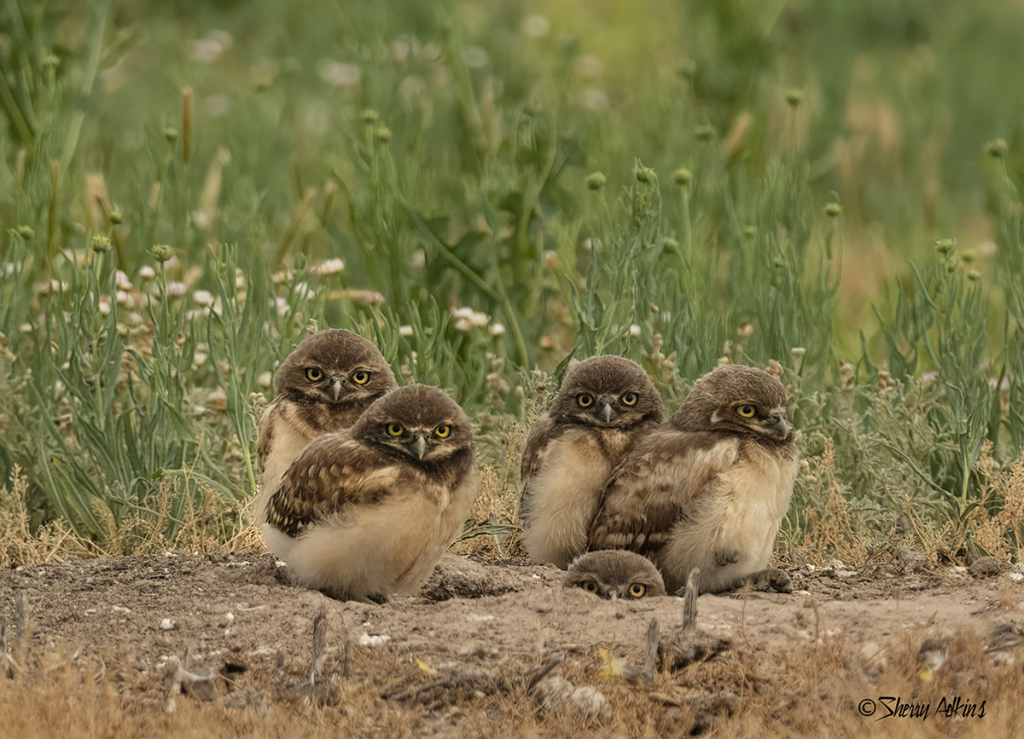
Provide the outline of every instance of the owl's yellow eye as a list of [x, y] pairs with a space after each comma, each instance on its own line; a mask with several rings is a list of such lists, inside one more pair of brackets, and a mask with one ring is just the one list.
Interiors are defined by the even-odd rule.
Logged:
[[642, 598], [646, 593], [646, 586], [641, 583], [633, 583], [629, 589], [629, 595], [635, 598]]
[[622, 403], [628, 406], [632, 406], [637, 403], [639, 397], [637, 393], [633, 392], [627, 392], [621, 396]]
[[587, 393], [582, 393], [576, 396], [577, 403], [581, 408], [586, 408], [592, 405], [594, 401], [593, 396]]
[[320, 368], [314, 367], [310, 367], [305, 370], [305, 377], [311, 382], [316, 382], [320, 381], [324, 377], [323, 373]]
[[598, 589], [597, 582], [590, 580], [583, 582], [581, 586], [584, 590], [590, 593], [597, 593]]
[[755, 407], [751, 405], [743, 405], [736, 408], [739, 415], [745, 418], [750, 418], [754, 416], [756, 411]]
[[402, 424], [396, 423], [389, 423], [386, 428], [388, 435], [392, 437], [397, 437], [402, 436], [405, 430]]
[[359, 385], [364, 385], [368, 383], [371, 377], [371, 373], [367, 371], [363, 370], [357, 370], [351, 377], [352, 381]]
[[453, 428], [448, 424], [439, 424], [434, 430], [434, 434], [439, 438], [443, 439], [449, 437]]

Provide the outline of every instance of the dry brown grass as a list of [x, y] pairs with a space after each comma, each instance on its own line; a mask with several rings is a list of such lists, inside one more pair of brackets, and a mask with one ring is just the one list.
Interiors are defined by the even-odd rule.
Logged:
[[991, 444], [986, 441], [976, 468], [982, 481], [980, 500], [972, 515], [972, 529], [974, 541], [989, 554], [1005, 559], [1014, 554], [1024, 535], [1024, 454], [1008, 469], [1003, 468], [991, 457]]
[[[301, 666], [283, 675], [252, 677], [206, 702], [184, 693], [167, 712], [167, 681], [154, 680], [146, 700], [130, 694], [118, 680], [117, 665], [80, 661], [54, 651], [38, 657], [12, 678], [0, 677], [0, 720], [7, 736], [23, 738], [62, 736], [94, 737], [231, 736], [254, 733], [271, 737], [373, 736], [654, 737], [705, 734], [709, 736], [803, 736], [986, 737], [1016, 736], [1018, 698], [1024, 685], [1019, 646], [1011, 650], [1009, 663], [996, 664], [985, 640], [968, 632], [945, 641], [949, 657], [930, 675], [921, 670], [922, 635], [911, 632], [883, 651], [881, 673], [871, 671], [861, 645], [847, 643], [843, 637], [769, 654], [738, 645], [722, 659], [692, 665], [677, 673], [658, 672], [652, 684], [635, 685], [619, 678], [602, 677], [597, 647], [557, 669], [574, 684], [595, 686], [607, 699], [612, 710], [609, 722], [591, 720], [567, 711], [544, 711], [515, 679], [533, 665], [521, 660], [505, 662], [494, 671], [513, 685], [487, 694], [470, 688], [443, 689], [421, 699], [387, 700], [380, 696], [430, 680], [423, 669], [394, 654], [354, 654], [349, 676], [343, 676], [337, 659], [325, 667], [326, 690], [310, 692], [282, 688], [304, 678]], [[857, 710], [862, 700], [896, 695], [904, 702], [931, 705], [928, 719], [864, 717]], [[985, 717], [951, 718], [936, 714], [940, 702], [958, 697], [975, 705], [985, 701]]]
[[27, 502], [28, 482], [18, 466], [14, 466], [11, 488], [0, 488], [0, 567], [47, 563], [57, 556], [82, 556], [88, 554], [88, 547], [62, 521], [56, 520], [40, 527], [34, 534], [30, 527], [30, 518]]
[[[105, 534], [97, 539], [88, 539], [77, 534], [59, 518], [32, 530], [27, 499], [29, 482], [16, 466], [10, 488], [0, 488], [0, 567], [41, 564], [63, 557], [125, 556], [161, 553], [168, 550], [202, 553], [217, 553], [263, 549], [258, 529], [250, 520], [244, 502], [229, 502], [212, 492], [204, 497], [202, 506], [187, 505], [182, 515], [175, 519], [170, 509], [175, 481], [169, 478], [163, 479], [152, 511], [139, 511], [118, 520], [106, 503], [98, 499], [94, 504], [98, 519], [104, 524]], [[235, 529], [225, 530], [229, 524]]]
[[834, 473], [835, 450], [830, 438], [826, 443], [822, 455], [808, 460], [810, 474], [815, 475], [823, 481], [824, 499], [821, 512], [810, 508], [807, 512], [807, 526], [803, 540], [795, 543], [809, 553], [811, 559], [817, 563], [836, 557], [847, 563], [858, 563], [864, 560], [865, 548], [864, 537], [855, 530], [850, 514], [848, 501], [843, 495]]

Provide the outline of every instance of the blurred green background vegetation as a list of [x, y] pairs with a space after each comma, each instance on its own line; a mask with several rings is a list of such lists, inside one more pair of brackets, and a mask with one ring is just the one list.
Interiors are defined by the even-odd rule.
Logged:
[[[956, 559], [977, 551], [1014, 552], [1021, 532], [1008, 475], [1024, 444], [1024, 235], [1018, 189], [1024, 173], [1024, 96], [1011, 71], [1024, 66], [1024, 6], [1007, 0], [816, 3], [805, 0], [370, 2], [1, 1], [0, 6], [0, 476], [10, 484], [17, 465], [30, 529], [56, 520], [103, 551], [134, 551], [175, 541], [186, 522], [202, 519], [212, 542], [229, 540], [246, 521], [238, 503], [251, 495], [253, 431], [275, 366], [312, 327], [351, 327], [378, 341], [402, 378], [443, 385], [480, 422], [484, 453], [500, 489], [488, 523], [512, 523], [521, 431], [538, 413], [567, 354], [622, 353], [644, 363], [672, 406], [693, 379], [723, 360], [772, 367], [793, 391], [807, 461], [785, 531], [790, 545], [823, 551], [847, 548], [823, 522], [842, 519], [866, 556], [896, 540]], [[997, 533], [978, 537], [977, 526], [1001, 516]]]

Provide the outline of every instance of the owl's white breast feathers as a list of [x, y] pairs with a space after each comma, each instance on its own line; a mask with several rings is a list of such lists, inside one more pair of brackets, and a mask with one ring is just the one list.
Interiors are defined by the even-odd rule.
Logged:
[[[731, 446], [733, 461], [717, 467], [718, 473], [694, 502], [692, 513], [677, 521], [656, 560], [665, 574], [669, 590], [680, 587], [691, 568], [701, 568], [701, 591], [714, 591], [766, 567], [770, 559], [776, 534], [789, 505], [798, 466], [795, 456], [774, 454], [757, 445], [749, 445], [741, 459], [736, 454], [738, 443], [734, 440], [730, 443], [722, 442], [707, 450], [709, 454], [723, 453]], [[724, 566], [717, 559], [724, 556], [736, 559]]]
[[617, 458], [630, 440], [628, 435], [617, 430], [598, 431], [573, 428], [568, 430], [552, 441], [544, 451], [539, 470], [528, 483], [529, 497], [528, 521], [524, 521], [523, 542], [530, 556], [537, 561], [551, 562], [564, 570], [577, 555], [586, 550], [588, 530], [600, 501], [600, 494], [613, 465], [597, 433], [605, 434], [604, 442]]
[[[466, 512], [478, 488], [478, 478], [475, 469], [451, 495], [442, 485], [420, 481], [415, 484], [396, 486], [391, 495], [379, 504], [350, 505], [312, 525], [298, 537], [291, 538], [266, 523], [261, 531], [268, 547], [289, 564], [300, 584], [364, 601], [370, 596], [414, 594], [430, 575], [437, 560], [459, 532]], [[374, 487], [396, 481], [398, 476], [394, 465], [367, 473], [367, 478], [376, 477]]]

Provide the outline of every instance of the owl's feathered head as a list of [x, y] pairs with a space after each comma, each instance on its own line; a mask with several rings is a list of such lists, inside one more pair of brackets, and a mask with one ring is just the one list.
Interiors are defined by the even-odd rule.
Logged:
[[577, 587], [603, 598], [629, 600], [666, 595], [663, 577], [650, 560], [634, 552], [623, 550], [601, 550], [578, 555], [569, 566], [562, 585], [567, 588]]
[[788, 408], [789, 398], [785, 388], [778, 378], [761, 369], [737, 365], [723, 365], [704, 375], [695, 384], [670, 420], [673, 425], [685, 431], [712, 431], [721, 430], [742, 433], [751, 433], [774, 442], [789, 443], [796, 439]]
[[571, 364], [550, 413], [561, 421], [612, 428], [628, 428], [645, 421], [661, 422], [664, 414], [661, 398], [645, 370], [635, 362], [621, 357], [606, 355], [591, 358]]
[[396, 389], [375, 401], [364, 412], [352, 429], [352, 435], [384, 450], [418, 462], [436, 462], [450, 458], [458, 453], [473, 450], [473, 427], [471, 421], [459, 405], [439, 388], [422, 385], [412, 385]]
[[279, 367], [275, 379], [276, 392], [300, 403], [323, 403], [341, 405], [356, 402], [367, 402], [387, 392], [396, 386], [392, 371], [379, 350], [373, 343], [348, 330], [334, 329], [320, 332], [311, 336], [298, 345]]

